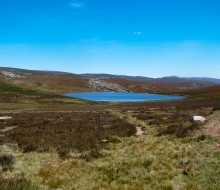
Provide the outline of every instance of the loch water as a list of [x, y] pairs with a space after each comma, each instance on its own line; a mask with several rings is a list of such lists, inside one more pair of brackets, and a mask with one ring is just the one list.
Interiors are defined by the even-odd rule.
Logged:
[[143, 93], [119, 92], [70, 92], [65, 94], [65, 96], [67, 96], [82, 99], [92, 101], [98, 101], [117, 102], [138, 102], [147, 101], [166, 100], [173, 100], [184, 99], [184, 96], [170, 95], [152, 94]]

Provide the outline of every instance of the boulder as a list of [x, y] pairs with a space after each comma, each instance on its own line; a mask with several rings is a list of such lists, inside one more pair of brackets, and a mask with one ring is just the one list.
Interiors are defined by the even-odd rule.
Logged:
[[12, 117], [4, 116], [2, 117], [0, 117], [0, 120], [3, 120], [12, 119]]
[[193, 121], [197, 121], [204, 122], [207, 120], [202, 116], [193, 116]]

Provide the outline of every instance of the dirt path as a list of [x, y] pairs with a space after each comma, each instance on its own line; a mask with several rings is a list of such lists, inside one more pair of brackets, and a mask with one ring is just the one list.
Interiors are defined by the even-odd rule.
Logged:
[[139, 120], [133, 117], [129, 114], [120, 112], [119, 110], [110, 110], [110, 113], [119, 118], [125, 120], [129, 123], [135, 125], [136, 127], [137, 133], [136, 131], [136, 136], [142, 136], [144, 134], [144, 130], [150, 127], [146, 124], [146, 122]]
[[213, 114], [208, 118], [208, 122], [206, 123], [204, 127], [205, 127], [205, 134], [211, 136], [215, 139], [216, 142], [213, 144], [212, 149], [213, 152], [217, 152], [220, 151], [220, 111], [215, 111], [217, 112], [213, 112], [215, 113]]

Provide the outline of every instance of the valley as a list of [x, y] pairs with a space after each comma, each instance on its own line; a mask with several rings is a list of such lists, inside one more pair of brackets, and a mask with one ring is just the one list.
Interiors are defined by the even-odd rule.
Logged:
[[[217, 190], [220, 185], [219, 164], [219, 111], [220, 99], [219, 88], [215, 86], [203, 88], [187, 89], [168, 87], [123, 79], [91, 79], [96, 81], [103, 80], [108, 83], [120, 85], [125, 89], [129, 89], [133, 91], [182, 94], [188, 98], [181, 100], [123, 103], [101, 102], [93, 102], [61, 96], [65, 90], [74, 89], [81, 89], [88, 90], [86, 80], [92, 80], [70, 75], [65, 76], [55, 73], [50, 75], [43, 73], [22, 74], [21, 70], [13, 75], [1, 78], [0, 87], [0, 119], [0, 146], [0, 189], [6, 190], [35, 189], [118, 189], [151, 189], [159, 190], [176, 189], [189, 190], [193, 189], [210, 190]], [[196, 115], [200, 115], [206, 118], [207, 122], [196, 122], [191, 119]], [[114, 90], [102, 83], [105, 90]], [[41, 86], [37, 86], [39, 81], [46, 82]], [[93, 85], [91, 91], [95, 90]]]

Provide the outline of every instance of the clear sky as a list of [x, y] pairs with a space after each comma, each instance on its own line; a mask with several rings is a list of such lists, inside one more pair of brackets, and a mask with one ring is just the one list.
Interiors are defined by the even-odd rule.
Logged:
[[152, 77], [171, 76], [204, 76], [220, 78], [220, 0], [18, 0], [0, 0], [0, 66], [44, 70], [49, 70], [66, 71], [76, 73], [107, 73], [116, 74], [139, 75]]

